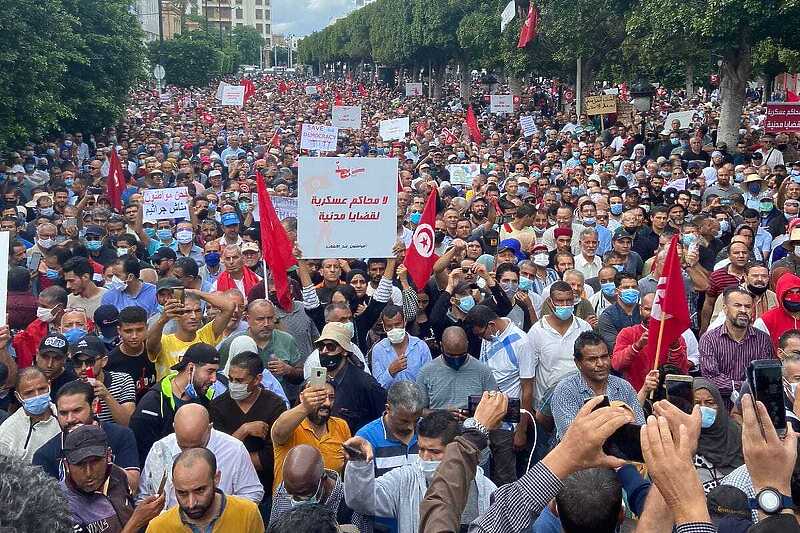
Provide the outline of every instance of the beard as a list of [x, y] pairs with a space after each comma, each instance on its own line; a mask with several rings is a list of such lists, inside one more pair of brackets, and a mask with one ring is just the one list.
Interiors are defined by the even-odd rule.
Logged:
[[313, 413], [308, 415], [308, 419], [314, 424], [318, 426], [326, 425], [331, 415], [330, 409], [326, 407], [320, 407]]

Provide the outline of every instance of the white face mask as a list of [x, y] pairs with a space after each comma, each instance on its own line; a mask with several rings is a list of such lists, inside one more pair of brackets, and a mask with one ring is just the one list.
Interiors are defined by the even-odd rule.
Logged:
[[386, 332], [387, 337], [391, 344], [398, 344], [402, 343], [405, 337], [405, 328], [394, 328]]
[[43, 322], [48, 323], [52, 322], [54, 318], [52, 311], [52, 309], [42, 308], [44, 307], [38, 307], [36, 312], [37, 318]]
[[542, 267], [546, 267], [549, 263], [549, 255], [547, 254], [537, 254], [536, 256], [535, 254], [533, 261], [535, 265]]
[[421, 471], [424, 475], [427, 482], [430, 483], [434, 477], [437, 469], [441, 461], [427, 461], [420, 458], [418, 460], [418, 466]]
[[248, 385], [245, 383], [229, 382], [228, 387], [231, 398], [236, 401], [240, 401], [245, 399], [250, 395], [250, 391], [248, 389]]

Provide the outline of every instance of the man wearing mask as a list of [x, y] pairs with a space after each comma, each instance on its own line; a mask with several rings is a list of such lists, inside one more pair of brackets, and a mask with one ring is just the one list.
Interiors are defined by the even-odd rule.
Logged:
[[131, 306], [138, 306], [146, 310], [149, 316], [158, 312], [158, 304], [156, 296], [156, 287], [152, 284], [141, 281], [140, 274], [142, 270], [138, 259], [126, 255], [116, 261], [112, 266], [113, 274], [112, 282], [101, 300], [103, 305], [112, 305], [120, 310]]
[[89, 256], [91, 260], [104, 266], [108, 266], [116, 260], [117, 256], [116, 250], [103, 244], [106, 232], [101, 226], [95, 225], [91, 225], [86, 228], [85, 235], [85, 246], [89, 252]]
[[614, 278], [617, 294], [617, 301], [600, 315], [598, 323], [598, 330], [607, 345], [613, 350], [617, 336], [622, 329], [640, 323], [641, 319], [639, 308], [640, 293], [636, 277], [626, 272], [620, 272]]
[[177, 224], [176, 233], [176, 246], [174, 247], [177, 257], [187, 257], [192, 259], [197, 263], [198, 269], [204, 265], [204, 250], [194, 243], [195, 236], [192, 223], [187, 221], [183, 221]]
[[0, 425], [0, 454], [16, 458], [27, 463], [31, 462], [36, 451], [54, 436], [60, 434], [61, 430], [56, 417], [55, 407], [50, 403], [50, 384], [44, 373], [36, 367], [30, 367], [22, 370], [18, 373], [14, 389], [16, 397], [22, 407], [16, 411]]
[[224, 270], [221, 264], [221, 249], [218, 240], [212, 240], [205, 243], [203, 250], [203, 256], [204, 264], [199, 271], [199, 276], [202, 280], [202, 290], [207, 293], [214, 287], [219, 277]]
[[[779, 303], [776, 293], [769, 289], [770, 276], [770, 272], [768, 268], [762, 264], [758, 263], [748, 263], [745, 267], [745, 276], [744, 283], [740, 284], [741, 288], [750, 292], [753, 297], [754, 309], [754, 317], [756, 320], [760, 318], [769, 311], [778, 307]], [[720, 326], [725, 322], [725, 314], [723, 311], [723, 298], [718, 298], [715, 305], [709, 329]]]
[[38, 297], [37, 318], [24, 329], [16, 334], [11, 342], [16, 354], [16, 363], [19, 368], [25, 368], [33, 365], [36, 354], [36, 348], [49, 333], [58, 333], [61, 317], [67, 307], [68, 295], [64, 288], [57, 286], [52, 286], [40, 292]]
[[381, 313], [381, 324], [387, 336], [372, 347], [372, 374], [381, 386], [388, 389], [393, 383], [403, 380], [414, 381], [422, 367], [431, 360], [431, 354], [427, 344], [419, 338], [409, 335], [405, 329], [405, 320], [402, 307], [388, 303]]
[[43, 258], [51, 248], [56, 245], [55, 238], [58, 233], [58, 229], [53, 223], [46, 222], [39, 225], [36, 231], [35, 245], [26, 250], [26, 255], [29, 259], [33, 254], [37, 253]]
[[800, 316], [800, 277], [788, 272], [778, 279], [776, 287], [777, 306], [763, 314], [752, 326], [757, 329], [767, 333], [771, 338], [773, 346], [777, 349], [781, 335], [790, 329], [796, 329], [796, 322]]

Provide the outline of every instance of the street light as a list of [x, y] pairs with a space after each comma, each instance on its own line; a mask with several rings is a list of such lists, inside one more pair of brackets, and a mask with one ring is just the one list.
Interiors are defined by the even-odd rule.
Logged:
[[631, 96], [633, 100], [633, 105], [639, 112], [644, 113], [650, 110], [653, 96], [655, 92], [651, 84], [640, 79], [631, 87]]

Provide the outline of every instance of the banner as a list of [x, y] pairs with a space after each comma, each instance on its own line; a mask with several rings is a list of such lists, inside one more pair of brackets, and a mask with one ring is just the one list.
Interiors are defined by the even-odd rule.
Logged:
[[226, 82], [220, 81], [216, 92], [216, 99], [221, 101], [224, 90], [224, 89], [228, 84]]
[[513, 96], [509, 94], [499, 95], [494, 94], [490, 96], [490, 112], [500, 114], [509, 113], [513, 113]]
[[338, 128], [333, 126], [310, 124], [305, 123], [302, 125], [301, 140], [301, 149], [324, 151], [335, 151], [337, 146]]
[[305, 94], [309, 96], [315, 95], [318, 94], [317, 87], [314, 85], [309, 85], [305, 86]]
[[154, 222], [160, 220], [183, 219], [189, 220], [190, 216], [189, 211], [189, 203], [190, 197], [188, 193], [187, 187], [176, 187], [178, 188], [156, 189], [142, 189], [143, 201], [143, 222]]
[[394, 158], [323, 158], [301, 157], [299, 161], [297, 210], [298, 220], [298, 244], [305, 258], [378, 257], [384, 258], [393, 257], [392, 249], [397, 239], [397, 195], [398, 161]]
[[536, 133], [538, 129], [535, 123], [533, 116], [520, 116], [520, 125], [524, 137], [528, 137]]
[[673, 120], [680, 120], [680, 129], [690, 129], [692, 126], [692, 121], [696, 112], [692, 110], [688, 111], [674, 112], [667, 115], [664, 124], [664, 131], [668, 132], [672, 130], [671, 124]]
[[162, 103], [170, 103], [172, 99], [172, 94], [169, 92], [164, 92], [162, 94], [161, 92], [159, 99], [161, 104]]
[[800, 132], [800, 103], [767, 103], [766, 117], [764, 121], [764, 128], [766, 133], [796, 132]]
[[450, 176], [450, 183], [453, 185], [472, 185], [472, 179], [480, 174], [480, 165], [477, 163], [470, 163], [468, 164], [452, 164], [446, 166]]
[[287, 218], [297, 218], [297, 197], [284, 197], [272, 196], [271, 199], [278, 219], [282, 221]]
[[406, 96], [423, 96], [423, 84], [420, 82], [409, 82], [405, 84], [405, 88]]
[[239, 85], [226, 85], [223, 89], [221, 101], [221, 105], [226, 106], [240, 106], [238, 107], [244, 106], [245, 86]]
[[393, 119], [383, 120], [379, 122], [379, 135], [384, 141], [397, 140], [403, 140], [410, 129], [409, 122], [409, 117], [402, 117]]
[[361, 118], [362, 106], [334, 106], [332, 110], [332, 125], [342, 129], [361, 129]]
[[585, 109], [586, 114], [590, 116], [597, 115], [615, 114], [617, 110], [617, 97], [614, 95], [599, 95], [597, 96], [588, 96], [586, 99]]
[[503, 32], [508, 24], [512, 21], [514, 17], [516, 12], [515, 5], [515, 1], [511, 0], [506, 6], [501, 14], [501, 32]]

